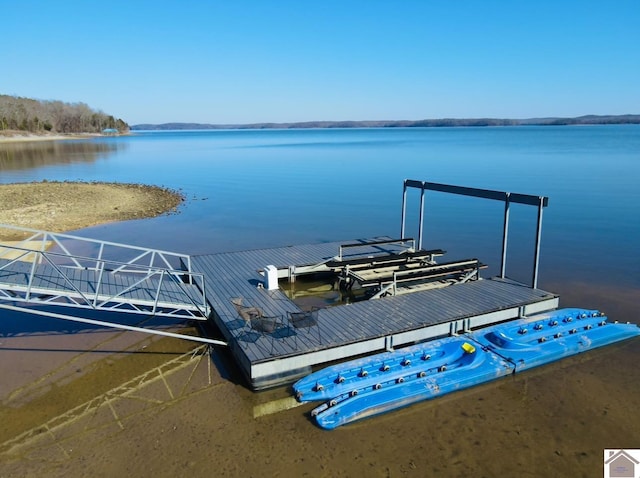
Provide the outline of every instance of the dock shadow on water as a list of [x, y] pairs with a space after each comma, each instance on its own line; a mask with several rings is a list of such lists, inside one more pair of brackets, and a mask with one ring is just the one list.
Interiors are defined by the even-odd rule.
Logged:
[[[19, 331], [14, 325], [11, 333], [2, 332], [0, 351], [3, 368], [0, 444], [0, 476], [113, 476], [126, 473], [136, 476], [210, 476], [215, 462], [215, 476], [358, 476], [365, 472], [371, 476], [600, 476], [604, 448], [638, 448], [640, 395], [639, 340], [634, 339], [447, 396], [359, 422], [328, 432], [317, 428], [309, 418], [310, 404], [292, 407], [288, 387], [256, 393], [249, 390], [222, 350], [213, 350], [212, 357], [187, 342], [168, 338], [154, 339], [132, 332], [118, 332], [81, 328], [70, 334], [50, 329], [56, 324], [49, 323]], [[637, 290], [618, 291], [615, 314], [603, 307], [612, 319], [634, 317]], [[600, 286], [581, 284], [563, 292], [567, 304], [589, 302], [603, 292]]]
[[357, 290], [344, 290], [340, 288], [338, 276], [333, 273], [329, 272], [327, 273], [317, 273], [298, 276], [293, 282], [286, 280], [279, 282], [279, 286], [288, 297], [303, 310], [310, 310], [314, 308], [322, 308], [353, 303], [367, 299], [366, 291], [361, 289]]
[[[193, 344], [185, 341], [164, 341], [147, 334], [128, 332], [22, 313], [3, 310], [0, 314], [0, 358], [3, 364], [3, 379], [0, 385], [0, 419], [4, 423], [0, 433], [0, 442], [11, 439], [59, 414], [64, 415], [68, 410], [103, 393], [152, 368], [158, 367], [193, 349]], [[181, 329], [181, 333], [196, 333], [187, 326], [160, 319], [141, 316], [128, 317], [129, 322], [135, 321], [135, 325], [166, 329]]]

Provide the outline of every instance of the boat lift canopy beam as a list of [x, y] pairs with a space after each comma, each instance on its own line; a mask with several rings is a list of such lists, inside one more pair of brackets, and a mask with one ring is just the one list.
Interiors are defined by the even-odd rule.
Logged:
[[[397, 254], [401, 251], [404, 253], [408, 253], [415, 252], [415, 240], [412, 238], [407, 238], [403, 237], [396, 239], [387, 239], [376, 241], [359, 242], [340, 245], [337, 260], [342, 261], [346, 259], [346, 249], [350, 250], [366, 248], [366, 255], [369, 256], [375, 253], [382, 255], [387, 255], [391, 253], [382, 246], [389, 246], [396, 245], [398, 249]], [[362, 252], [354, 252], [353, 258], [362, 258]], [[378, 245], [380, 249], [374, 252], [371, 248], [376, 249]]]
[[405, 229], [407, 188], [419, 189], [421, 193], [420, 200], [418, 242], [418, 250], [422, 249], [424, 213], [424, 198], [426, 190], [487, 199], [503, 201], [504, 205], [503, 235], [500, 278], [505, 278], [506, 268], [508, 233], [510, 205], [512, 203], [537, 206], [538, 210], [532, 283], [532, 287], [537, 289], [543, 209], [548, 206], [548, 197], [523, 194], [459, 186], [405, 179], [403, 189], [401, 228], [400, 236], [404, 237]]

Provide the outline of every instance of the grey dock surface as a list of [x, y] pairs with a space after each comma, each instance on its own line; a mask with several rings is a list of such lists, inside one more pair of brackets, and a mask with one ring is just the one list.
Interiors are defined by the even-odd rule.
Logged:
[[[253, 388], [258, 389], [282, 384], [308, 373], [313, 366], [360, 355], [397, 348], [417, 342], [535, 313], [558, 308], [558, 295], [506, 279], [495, 278], [478, 280], [434, 289], [422, 290], [407, 294], [325, 308], [317, 311], [317, 324], [306, 327], [295, 327], [291, 320], [291, 313], [301, 312], [300, 308], [280, 290], [267, 290], [263, 270], [270, 265], [277, 267], [279, 277], [287, 277], [292, 269], [312, 270], [337, 257], [344, 242], [327, 243], [191, 256], [193, 271], [205, 276], [205, 294], [212, 310], [211, 316], [225, 337], [237, 362]], [[272, 326], [267, 330], [257, 327], [239, 313], [233, 301], [239, 301], [245, 306], [259, 310]], [[398, 253], [394, 244], [366, 246], [369, 241], [363, 240], [353, 257], [376, 253]]]

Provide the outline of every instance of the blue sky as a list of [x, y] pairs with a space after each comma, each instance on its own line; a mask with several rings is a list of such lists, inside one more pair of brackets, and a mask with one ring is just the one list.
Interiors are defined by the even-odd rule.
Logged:
[[0, 93], [43, 99], [82, 102], [133, 124], [175, 122], [232, 123], [480, 117], [528, 118], [532, 117], [640, 113], [640, 0], [503, 0], [386, 0], [328, 0], [144, 1], [0, 0], [0, 15], [4, 45], [0, 50]]

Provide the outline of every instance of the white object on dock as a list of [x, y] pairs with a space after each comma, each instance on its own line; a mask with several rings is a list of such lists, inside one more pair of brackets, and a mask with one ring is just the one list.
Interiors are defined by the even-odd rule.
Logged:
[[264, 270], [265, 280], [265, 286], [267, 290], [276, 290], [279, 288], [278, 283], [278, 271], [276, 267], [272, 265], [267, 265]]

